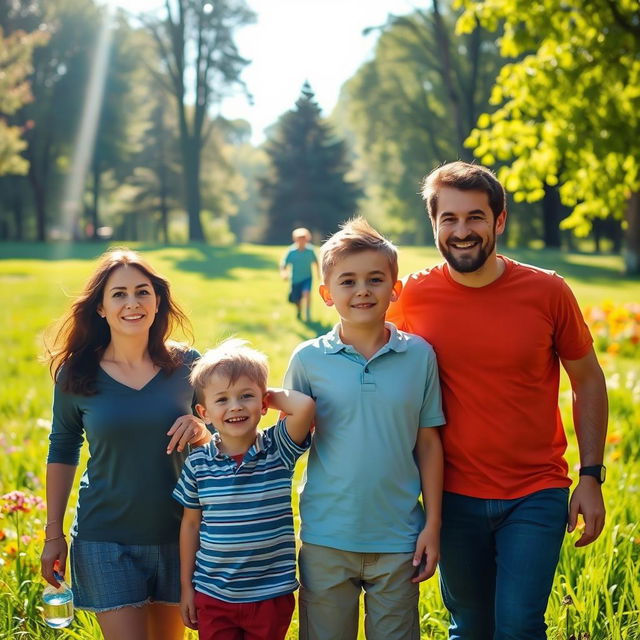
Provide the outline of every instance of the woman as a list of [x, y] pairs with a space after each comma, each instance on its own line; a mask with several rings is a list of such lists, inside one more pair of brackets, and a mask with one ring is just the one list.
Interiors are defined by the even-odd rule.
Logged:
[[94, 611], [106, 640], [179, 640], [183, 635], [179, 604], [179, 563], [178, 542], [181, 507], [170, 497], [184, 460], [187, 441], [195, 446], [211, 439], [205, 425], [191, 414], [193, 392], [187, 376], [198, 353], [167, 340], [174, 326], [188, 327], [187, 318], [171, 297], [169, 284], [135, 252], [120, 249], [107, 252], [61, 325], [49, 355], [52, 374], [55, 380], [52, 427], [47, 468], [47, 516], [45, 544], [41, 559], [43, 578], [57, 587], [54, 570], [64, 573], [67, 553], [63, 522], [84, 436], [88, 441], [90, 458], [80, 484], [77, 512], [71, 531], [71, 571], [76, 608]]

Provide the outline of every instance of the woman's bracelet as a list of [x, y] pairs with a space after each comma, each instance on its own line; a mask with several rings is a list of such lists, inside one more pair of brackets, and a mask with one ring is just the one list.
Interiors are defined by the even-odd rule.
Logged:
[[52, 520], [45, 523], [45, 529], [49, 526], [53, 524], [59, 523], [61, 521], [59, 520]]
[[66, 537], [65, 534], [61, 534], [61, 535], [50, 538], [45, 538], [44, 541], [46, 543], [52, 541], [59, 540], [57, 539], [62, 539]]

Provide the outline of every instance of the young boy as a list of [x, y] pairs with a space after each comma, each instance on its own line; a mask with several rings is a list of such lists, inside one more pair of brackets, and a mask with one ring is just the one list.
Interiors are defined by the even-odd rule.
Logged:
[[[187, 460], [173, 495], [185, 507], [180, 534], [181, 611], [185, 626], [198, 630], [201, 640], [244, 637], [267, 640], [283, 640], [286, 634], [294, 607], [293, 591], [297, 588], [293, 522], [291, 506], [291, 480], [296, 460], [310, 444], [309, 431], [314, 412], [314, 401], [300, 392], [267, 388], [268, 365], [264, 354], [251, 349], [241, 340], [229, 340], [204, 354], [194, 367], [190, 377], [199, 401], [195, 408], [202, 418], [217, 430], [211, 442], [193, 451]], [[258, 433], [258, 423], [269, 407], [287, 415], [274, 426]]]
[[288, 249], [280, 264], [280, 273], [284, 279], [291, 279], [291, 288], [288, 299], [292, 303], [296, 305], [298, 319], [302, 319], [302, 312], [304, 309], [306, 322], [310, 321], [310, 293], [312, 282], [312, 265], [317, 271], [318, 265], [314, 250], [308, 244], [311, 240], [311, 235], [308, 229], [301, 227], [295, 229], [292, 233], [293, 243]]
[[[420, 632], [418, 614], [419, 582], [433, 576], [438, 559], [443, 457], [437, 426], [444, 424], [436, 360], [432, 347], [421, 338], [399, 331], [384, 319], [388, 305], [399, 293], [397, 249], [371, 228], [363, 218], [350, 221], [321, 248], [322, 298], [328, 306], [335, 306], [341, 320], [330, 333], [302, 344], [295, 350], [285, 377], [285, 384], [316, 399], [315, 429], [301, 501], [300, 601], [300, 637], [304, 640], [356, 640], [360, 591], [365, 590], [365, 630], [368, 640], [418, 640]], [[427, 518], [418, 499], [421, 491]]]

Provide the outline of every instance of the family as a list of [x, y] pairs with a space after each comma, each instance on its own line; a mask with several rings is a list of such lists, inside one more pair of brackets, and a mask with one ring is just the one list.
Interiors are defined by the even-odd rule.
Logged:
[[[339, 314], [336, 326], [326, 334], [298, 345], [291, 357], [282, 388], [269, 386], [267, 357], [239, 339], [228, 340], [203, 354], [169, 339], [176, 327], [190, 327], [164, 279], [134, 251], [108, 251], [60, 327], [49, 355], [55, 384], [47, 475], [47, 517], [41, 575], [54, 586], [66, 567], [68, 548], [63, 522], [84, 438], [89, 442], [89, 456], [70, 533], [70, 563], [76, 608], [94, 612], [106, 640], [179, 640], [188, 626], [206, 640], [283, 640], [290, 626], [298, 585], [299, 637], [305, 640], [355, 640], [359, 630], [359, 599], [363, 591], [367, 640], [419, 640], [419, 583], [439, 572], [442, 598], [450, 614], [450, 640], [541, 640], [546, 638], [545, 612], [565, 531], [578, 530], [577, 548], [595, 541], [605, 525], [603, 455], [608, 411], [605, 381], [575, 297], [560, 275], [498, 255], [495, 242], [506, 226], [505, 191], [489, 168], [455, 161], [435, 169], [425, 178], [422, 193], [443, 263], [398, 279], [398, 250], [361, 218], [352, 219], [322, 245], [319, 258], [320, 297]], [[557, 407], [561, 364], [569, 379], [580, 458], [579, 481], [570, 497], [565, 432]], [[308, 449], [309, 455], [300, 503], [300, 546], [297, 562], [291, 499], [292, 476], [297, 459]], [[293, 301], [308, 319], [310, 281], [297, 288]], [[257, 424], [270, 407], [280, 412], [276, 425], [260, 431]], [[292, 250], [308, 251], [306, 230], [298, 230]], [[284, 259], [282, 271], [297, 260]]]

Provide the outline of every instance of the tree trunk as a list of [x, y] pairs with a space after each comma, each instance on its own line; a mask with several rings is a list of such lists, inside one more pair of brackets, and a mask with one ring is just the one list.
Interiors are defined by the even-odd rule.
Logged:
[[605, 229], [606, 237], [612, 242], [612, 252], [618, 254], [622, 253], [624, 236], [621, 221], [611, 217], [606, 219], [607, 223]]
[[[166, 179], [163, 177], [160, 184], [160, 206], [161, 226], [162, 242], [165, 244], [169, 244], [169, 216], [167, 194]], [[164, 166], [163, 168], [162, 174], [164, 174]]]
[[36, 240], [42, 242], [46, 241], [47, 219], [47, 197], [49, 170], [52, 160], [52, 145], [50, 137], [47, 133], [46, 138], [43, 142], [40, 153], [36, 153], [35, 143], [30, 139], [25, 155], [29, 162], [29, 167], [27, 178], [33, 194], [36, 216]]
[[162, 241], [165, 245], [169, 243], [169, 222], [168, 199], [168, 175], [165, 148], [164, 104], [161, 101], [155, 113], [158, 132], [158, 163], [156, 172], [159, 184], [159, 200], [160, 222]]
[[36, 240], [43, 243], [46, 239], [46, 221], [45, 186], [39, 180], [31, 164], [28, 175], [32, 189], [36, 214]]
[[546, 248], [561, 248], [561, 237], [559, 225], [561, 220], [564, 216], [559, 194], [557, 187], [545, 184], [544, 189], [545, 194], [542, 201], [543, 221], [543, 240]]
[[462, 160], [471, 161], [473, 156], [471, 151], [463, 145], [468, 133], [466, 129], [462, 112], [461, 98], [455, 81], [450, 49], [451, 45], [447, 29], [441, 14], [439, 6], [439, 0], [432, 0], [432, 9], [436, 40], [440, 57], [440, 74], [442, 78], [451, 110], [457, 136], [456, 146]]
[[92, 200], [91, 212], [90, 212], [92, 228], [92, 239], [97, 240], [98, 238], [99, 218], [99, 201], [101, 186], [101, 173], [98, 160], [93, 162], [93, 177]]
[[187, 119], [186, 108], [182, 101], [178, 100], [177, 104], [179, 116], [180, 138], [184, 185], [188, 219], [188, 237], [190, 241], [204, 241], [204, 235], [200, 217], [201, 198], [200, 193], [200, 175], [201, 141], [200, 137], [190, 131]]
[[199, 141], [189, 136], [187, 140], [183, 141], [182, 147], [183, 153], [184, 181], [189, 227], [189, 241], [204, 241], [204, 234], [200, 216], [201, 203], [200, 188], [200, 148]]
[[640, 192], [634, 192], [628, 200], [625, 217], [627, 225], [625, 232], [625, 238], [623, 254], [626, 275], [636, 275], [640, 274]]
[[602, 220], [599, 218], [597, 218], [592, 221], [592, 232], [595, 248], [595, 253], [597, 254], [601, 253], [602, 247], [601, 243], [602, 235]]
[[22, 242], [24, 239], [24, 229], [23, 216], [24, 214], [22, 197], [18, 189], [15, 189], [12, 206], [15, 224], [15, 239]]

